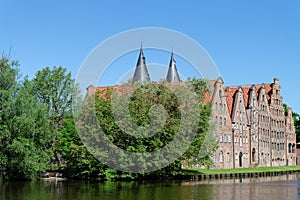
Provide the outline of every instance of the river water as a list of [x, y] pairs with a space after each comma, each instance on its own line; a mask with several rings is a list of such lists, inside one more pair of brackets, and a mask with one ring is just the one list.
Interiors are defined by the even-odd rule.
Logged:
[[256, 178], [234, 179], [203, 181], [146, 181], [124, 182], [107, 182], [101, 183], [97, 182], [77, 181], [42, 181], [20, 182], [0, 182], [0, 200], [49, 200], [53, 199], [72, 200], [88, 200], [93, 199], [106, 200], [129, 200], [133, 199], [142, 200], [156, 200], [180, 199], [184, 200], [197, 199], [204, 199], [245, 200], [249, 199], [258, 200], [258, 199], [271, 200], [300, 199], [300, 174], [292, 174], [283, 176]]

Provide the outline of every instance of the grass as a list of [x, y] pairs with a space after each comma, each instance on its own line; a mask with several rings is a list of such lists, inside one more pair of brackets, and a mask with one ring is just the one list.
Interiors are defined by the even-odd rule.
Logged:
[[196, 168], [190, 169], [183, 169], [183, 172], [186, 174], [190, 174], [194, 175], [201, 174], [227, 174], [246, 173], [265, 172], [270, 172], [285, 171], [296, 170], [300, 170], [300, 166], [284, 166], [280, 167], [266, 167], [250, 168], [246, 168], [228, 169], [194, 169]]

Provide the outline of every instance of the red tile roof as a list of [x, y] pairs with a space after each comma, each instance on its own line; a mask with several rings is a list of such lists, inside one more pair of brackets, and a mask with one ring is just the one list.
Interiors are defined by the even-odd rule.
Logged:
[[266, 95], [268, 102], [271, 98], [271, 96], [272, 84], [255, 84], [253, 85], [234, 86], [232, 86], [226, 87], [226, 88], [225, 92], [227, 97], [227, 102], [228, 108], [230, 115], [232, 112], [233, 106], [235, 95], [235, 94], [238, 90], [239, 87], [241, 87], [243, 91], [244, 101], [245, 107], [247, 107], [249, 102], [249, 92], [252, 86], [255, 86], [256, 88], [256, 96], [258, 97], [259, 90], [264, 86], [265, 87]]
[[[246, 108], [248, 106], [249, 96], [249, 92], [252, 86], [256, 86], [256, 94], [258, 97], [258, 93], [260, 89], [264, 86], [265, 88], [266, 94], [268, 101], [270, 100], [271, 96], [272, 84], [255, 84], [253, 85], [232, 86], [225, 87], [225, 92], [228, 109], [230, 114], [232, 114], [233, 105], [234, 103], [235, 94], [238, 90], [240, 86], [241, 87], [243, 91], [244, 103]], [[94, 94], [96, 91], [99, 92], [99, 97], [106, 98], [107, 98], [107, 89], [114, 89], [118, 88], [118, 86], [114, 86], [98, 87], [89, 86], [87, 89], [89, 94]], [[212, 100], [212, 96], [213, 95], [208, 92], [207, 92], [203, 95], [205, 95], [205, 103], [210, 103]], [[216, 82], [216, 80], [211, 80], [209, 81], [213, 89]], [[172, 83], [175, 84], [181, 84], [185, 85], [185, 83]]]
[[229, 87], [228, 86], [225, 90], [225, 93], [227, 97], [226, 99], [229, 113], [231, 115], [233, 107], [234, 99], [235, 93], [237, 92], [237, 88]]

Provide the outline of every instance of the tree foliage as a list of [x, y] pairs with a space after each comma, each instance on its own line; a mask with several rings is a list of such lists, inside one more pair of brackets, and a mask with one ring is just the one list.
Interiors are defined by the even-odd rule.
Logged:
[[[140, 176], [165, 175], [175, 174], [180, 171], [183, 160], [207, 166], [212, 165], [210, 150], [215, 147], [215, 140], [210, 137], [210, 128], [209, 121], [211, 114], [211, 105], [205, 102], [205, 93], [209, 92], [209, 85], [206, 80], [190, 79], [184, 84], [171, 84], [164, 81], [156, 84], [147, 84], [129, 83], [122, 85], [116, 92], [108, 88], [104, 94], [96, 93], [93, 106], [97, 118], [94, 124], [85, 125], [84, 121], [93, 120], [90, 115], [90, 106], [88, 101], [84, 104], [79, 116], [79, 125], [75, 126], [71, 112], [72, 108], [71, 104], [72, 98], [78, 98], [72, 93], [74, 81], [64, 67], [45, 68], [37, 72], [33, 80], [21, 79], [17, 68], [18, 64], [4, 57], [0, 61], [0, 143], [0, 167], [5, 177], [14, 178], [29, 178], [38, 176], [42, 170], [49, 169], [49, 164], [55, 160], [59, 162], [59, 167], [68, 177], [83, 178], [95, 177], [110, 178], [132, 178]], [[125, 173], [113, 169], [98, 161], [95, 156], [104, 156], [112, 159], [115, 155], [108, 151], [92, 151], [82, 143], [83, 136], [78, 134], [78, 128], [84, 130], [86, 140], [92, 141], [93, 145], [101, 145], [101, 138], [96, 133], [96, 124], [101, 127], [109, 141], [121, 149], [136, 153], [154, 152], [165, 147], [179, 135], [179, 141], [184, 145], [189, 138], [193, 139], [183, 155], [176, 146], [167, 147], [173, 152], [177, 159], [162, 169], [151, 173], [142, 175]], [[153, 168], [159, 164], [155, 162], [145, 162], [145, 158], [139, 157], [142, 167]], [[123, 163], [127, 169], [136, 167], [131, 159]], [[196, 107], [192, 110], [189, 103], [196, 99]], [[187, 89], [194, 92], [192, 96], [185, 95]], [[121, 155], [118, 159], [123, 161], [126, 157]], [[128, 101], [128, 107], [124, 106], [123, 101]], [[183, 122], [187, 125], [183, 128], [180, 126]], [[157, 158], [164, 161], [164, 157]], [[178, 91], [175, 95], [174, 88]], [[202, 151], [201, 156], [198, 151]]]
[[61, 156], [58, 151], [60, 143], [61, 130], [61, 126], [65, 118], [70, 118], [72, 113], [71, 114], [72, 93], [74, 86], [74, 81], [71, 76], [71, 72], [67, 72], [66, 68], [60, 67], [53, 67], [51, 70], [48, 66], [36, 73], [32, 81], [33, 85], [33, 89], [38, 98], [38, 101], [46, 106], [47, 110], [46, 116], [51, 124], [51, 130], [54, 139], [52, 144], [49, 144], [51, 148], [48, 149], [52, 152], [52, 164], [61, 166], [63, 161], [61, 160]]
[[49, 124], [46, 116], [47, 112], [43, 104], [41, 104], [37, 101], [37, 97], [33, 91], [32, 83], [25, 78], [22, 82], [18, 81], [19, 74], [16, 66], [17, 62], [11, 62], [5, 56], [0, 61], [0, 97], [1, 101], [0, 108], [0, 137], [1, 141], [0, 146], [0, 168], [2, 168], [3, 175], [8, 178], [15, 177], [29, 178], [38, 175], [40, 171], [46, 168], [48, 162], [47, 145], [51, 138], [49, 130]]
[[296, 135], [296, 140], [298, 144], [300, 141], [300, 115], [298, 113], [294, 112], [293, 113], [294, 123]]
[[72, 92], [74, 84], [74, 81], [71, 76], [71, 72], [67, 72], [66, 68], [60, 67], [54, 67], [51, 69], [47, 67], [37, 72], [33, 81], [34, 91], [38, 96], [39, 100], [47, 106], [49, 118], [53, 120], [53, 126], [57, 126], [59, 128], [64, 118], [71, 115]]
[[[172, 151], [178, 158], [161, 170], [152, 173], [149, 175], [176, 174], [181, 170], [182, 161], [193, 160], [205, 166], [212, 166], [210, 159], [211, 155], [211, 150], [216, 147], [215, 139], [210, 139], [209, 134], [210, 126], [209, 122], [211, 115], [211, 105], [205, 102], [205, 93], [209, 91], [208, 82], [204, 80], [192, 79], [185, 84], [169, 84], [168, 88], [165, 83], [149, 84], [145, 83], [132, 85], [129, 83], [117, 87], [115, 91], [109, 89], [104, 93], [101, 91], [95, 94], [95, 108], [98, 122], [101, 127], [109, 141], [121, 149], [135, 153], [153, 152], [165, 147], [179, 134], [184, 134], [180, 141], [185, 144], [189, 137], [195, 133], [192, 143], [183, 155], [179, 152], [177, 148], [173, 147]], [[89, 110], [89, 102], [84, 105], [88, 107], [83, 113], [80, 124], [82, 131], [86, 133], [84, 137], [87, 142], [94, 143], [90, 146], [101, 146], [101, 137], [95, 132], [96, 128], [85, 124], [86, 118], [90, 123]], [[188, 88], [196, 93], [196, 110], [188, 110], [190, 98], [188, 96], [184, 96], [182, 103], [176, 94], [173, 92], [172, 88], [176, 87], [183, 96]], [[114, 163], [126, 158], [126, 162], [122, 162], [128, 170], [135, 168], [134, 162], [125, 157], [121, 156], [114, 160], [113, 152], [105, 151], [97, 152], [97, 150], [93, 153], [110, 158]], [[141, 156], [139, 164], [148, 169], [155, 168], [157, 163], [153, 162], [145, 162], [145, 158]], [[184, 131], [180, 130], [181, 121], [184, 114], [187, 116], [198, 116], [189, 121], [184, 121], [186, 124]], [[204, 148], [206, 152], [199, 157], [199, 151]], [[196, 128], [192, 130], [193, 124], [196, 124]], [[199, 112], [198, 115], [194, 115], [194, 112]], [[160, 157], [161, 161], [163, 161], [164, 157]], [[127, 100], [129, 105], [124, 104]], [[185, 113], [187, 109], [190, 113]], [[135, 137], [138, 135], [143, 137]]]

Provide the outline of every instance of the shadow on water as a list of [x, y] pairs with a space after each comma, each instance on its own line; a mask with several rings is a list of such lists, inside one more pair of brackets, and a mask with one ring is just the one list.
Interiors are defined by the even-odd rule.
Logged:
[[65, 181], [57, 182], [53, 181], [49, 182], [43, 181], [19, 182], [0, 182], [0, 199], [11, 200], [46, 200], [50, 199], [75, 200], [93, 199], [110, 200], [148, 199], [186, 199], [239, 199], [270, 199], [274, 200], [281, 199], [300, 199], [300, 175], [296, 174], [282, 176], [241, 179], [231, 179], [204, 181], [147, 181], [125, 182], [106, 182], [102, 183], [98, 182], [78, 181]]

